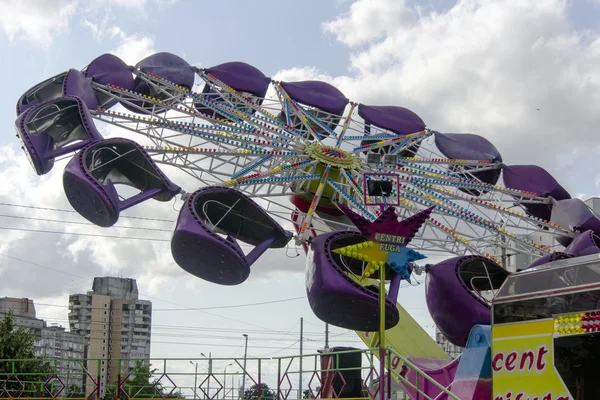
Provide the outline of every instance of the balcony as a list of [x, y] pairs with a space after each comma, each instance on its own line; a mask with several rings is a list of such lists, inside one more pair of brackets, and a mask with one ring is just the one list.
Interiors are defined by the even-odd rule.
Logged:
[[140, 339], [147, 340], [149, 336], [148, 334], [141, 334], [137, 333], [139, 334], [135, 334], [131, 337], [133, 337], [133, 339]]

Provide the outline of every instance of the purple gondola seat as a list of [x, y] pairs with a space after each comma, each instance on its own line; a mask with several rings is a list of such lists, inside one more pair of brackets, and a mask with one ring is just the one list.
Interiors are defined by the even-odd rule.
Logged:
[[[269, 248], [284, 248], [292, 237], [292, 233], [285, 230], [261, 207], [245, 194], [231, 188], [217, 186], [202, 188], [191, 195], [181, 209], [171, 243], [171, 252], [178, 265], [190, 274], [213, 283], [224, 285], [238, 285], [249, 277], [251, 265]], [[238, 241], [255, 246], [246, 256]]]
[[578, 232], [575, 237], [570, 244], [565, 250], [567, 254], [578, 257], [579, 256], [583, 256], [600, 253], [600, 238], [597, 233], [591, 230], [588, 230], [583, 232]]
[[82, 72], [71, 68], [69, 71], [59, 74], [40, 83], [26, 91], [19, 99], [16, 108], [17, 115], [19, 115], [28, 109], [40, 103], [50, 100], [68, 96], [73, 96], [82, 100], [88, 108], [94, 110], [98, 108], [98, 104], [91, 82], [91, 78], [87, 78]]
[[[371, 126], [378, 128], [387, 130], [391, 133], [390, 138], [395, 137], [393, 135], [402, 136], [423, 131], [426, 126], [425, 122], [415, 113], [407, 108], [396, 106], [370, 106], [359, 103], [358, 112], [359, 116], [364, 119], [364, 135], [371, 136]], [[399, 157], [412, 157], [419, 151], [420, 143], [416, 143], [395, 154]], [[394, 144], [365, 151], [364, 153], [381, 153], [390, 154], [398, 145]], [[361, 146], [369, 145], [383, 139], [365, 139], [361, 141]]]
[[[270, 83], [270, 78], [266, 77], [261, 71], [251, 65], [241, 62], [229, 62], [205, 69], [204, 73], [211, 75], [250, 100], [258, 106], [262, 105]], [[208, 98], [215, 107], [224, 106], [231, 107], [232, 105], [240, 109], [249, 114], [254, 114], [255, 110], [248, 107], [236, 97], [221, 88], [209, 84], [205, 84], [202, 91], [206, 101]], [[228, 121], [232, 120], [230, 116], [220, 113], [200, 102], [193, 104], [199, 112], [206, 115], [211, 118], [216, 118]]]
[[[324, 125], [331, 130], [335, 130], [349, 101], [343, 93], [335, 87], [325, 82], [317, 81], [302, 81], [298, 82], [281, 82], [281, 86], [290, 97]], [[285, 108], [279, 113], [278, 118], [298, 131], [306, 133], [307, 129], [305, 125], [300, 118], [295, 112], [290, 112], [290, 121], [288, 124], [286, 110]], [[331, 132], [315, 123], [311, 124], [321, 139], [326, 138]]]
[[[152, 55], [138, 62], [136, 66], [141, 72], [153, 74], [159, 77], [177, 85], [191, 90], [193, 86], [195, 78], [195, 68], [179, 57], [173, 54], [166, 52], [160, 52]], [[149, 85], [145, 80], [138, 76], [134, 81], [133, 91], [143, 95], [147, 95], [158, 100], [164, 100], [169, 99], [169, 102], [174, 103], [184, 99], [187, 96], [179, 90], [164, 86], [158, 90], [153, 85]], [[142, 114], [157, 113], [163, 113], [169, 109], [159, 106], [149, 102], [134, 100], [129, 103], [122, 101], [121, 103], [124, 107], [133, 112]]]
[[[559, 225], [564, 229], [577, 232], [584, 232], [589, 230], [593, 231], [596, 235], [600, 235], [600, 220], [588, 207], [583, 201], [577, 198], [572, 199], [556, 200], [553, 201], [550, 220], [554, 223]], [[560, 236], [555, 239], [565, 247], [569, 245], [573, 239], [566, 236]]]
[[564, 252], [552, 252], [554, 253], [547, 254], [539, 258], [522, 270], [526, 270], [540, 266], [554, 261], [572, 258], [573, 256]]
[[[316, 236], [312, 241], [307, 257], [306, 280], [307, 294], [310, 306], [312, 310], [318, 318], [325, 322], [342, 328], [365, 332], [377, 331], [379, 327], [379, 287], [363, 286], [350, 278], [343, 266], [340, 256], [332, 251], [338, 248], [364, 241], [365, 237], [353, 231], [339, 231]], [[385, 322], [386, 330], [393, 327], [399, 322], [399, 314], [396, 304], [396, 299], [388, 295], [385, 304]]]
[[15, 126], [17, 136], [22, 143], [22, 147], [37, 175], [43, 175], [47, 173], [53, 168], [55, 158], [76, 151], [94, 142], [102, 140], [102, 137], [96, 128], [86, 105], [78, 97], [61, 97], [40, 103], [24, 112], [16, 119]]
[[[571, 199], [570, 195], [556, 180], [551, 174], [541, 167], [534, 165], [511, 165], [513, 166], [502, 165], [502, 178], [506, 187], [527, 192], [531, 192], [537, 196], [551, 198], [555, 200], [560, 200]], [[552, 204], [526, 203], [522, 203], [522, 205], [530, 215], [545, 220], [549, 221], [551, 217]]]
[[[502, 156], [494, 145], [484, 137], [478, 135], [472, 134], [450, 133], [444, 134], [436, 132], [434, 136], [436, 146], [444, 156], [450, 159], [475, 160], [484, 160], [493, 163], [502, 163]], [[457, 175], [465, 179], [472, 180], [474, 178], [487, 184], [496, 185], [501, 175], [502, 170], [499, 166], [497, 168], [480, 171], [476, 171], [469, 173], [459, 173]], [[457, 165], [450, 165], [448, 171], [451, 173], [456, 173], [461, 170], [469, 170], [477, 167]], [[469, 188], [458, 188], [464, 192], [476, 196], [488, 192], [485, 190], [480, 190]]]
[[[63, 176], [63, 187], [68, 200], [71, 205], [78, 213], [91, 222], [102, 227], [110, 227], [116, 223], [122, 211], [151, 198], [161, 202], [169, 201], [180, 191], [179, 187], [171, 182], [156, 165], [144, 149], [136, 143], [130, 140], [121, 138], [113, 138], [94, 143], [83, 149], [70, 160], [65, 169]], [[119, 184], [129, 186], [141, 192], [123, 200], [119, 199], [119, 194], [115, 185]]]
[[481, 297], [478, 292], [499, 288], [510, 273], [498, 265], [483, 257], [472, 255], [451, 258], [428, 268], [425, 283], [426, 301], [431, 317], [445, 337], [452, 343], [461, 347], [465, 347], [471, 329], [478, 324], [487, 325], [491, 324], [491, 317], [490, 304]]
[[[95, 59], [82, 71], [85, 76], [90, 78], [95, 82], [101, 85], [111, 84], [127, 90], [134, 90], [135, 86], [133, 72], [133, 67], [128, 65], [118, 57], [112, 54], [107, 53], [100, 56]], [[96, 90], [95, 93], [98, 103], [101, 108], [108, 109], [118, 102], [111, 96], [104, 93], [100, 90]]]

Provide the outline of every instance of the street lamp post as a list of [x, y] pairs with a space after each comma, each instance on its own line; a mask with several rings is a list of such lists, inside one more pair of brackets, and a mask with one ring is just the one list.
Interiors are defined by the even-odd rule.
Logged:
[[[232, 399], [234, 399], [236, 387], [235, 389], [235, 385], [236, 386], [234, 382], [234, 376], [238, 374], [239, 372], [240, 371], [236, 371], [231, 377], [232, 396]], [[239, 379], [238, 381], [238, 391], [239, 389]]]
[[[227, 395], [227, 391], [226, 387], [227, 383], [227, 368], [232, 365], [234, 364], [232, 362], [224, 367], [224, 385], [223, 389], [224, 393], [223, 395], [223, 399], [225, 399]], [[234, 389], [232, 385], [232, 390]]]
[[245, 338], [245, 349], [244, 353], [243, 370], [242, 388], [242, 392], [241, 394], [243, 399], [245, 395], [245, 383], [246, 371], [247, 353], [248, 339], [248, 335], [246, 334], [242, 334]]
[[195, 364], [191, 361], [189, 362], [193, 365], [195, 365], [195, 371], [194, 388], [194, 400], [197, 399], [197, 377], [198, 377], [197, 373], [198, 369], [198, 363], [195, 363]]

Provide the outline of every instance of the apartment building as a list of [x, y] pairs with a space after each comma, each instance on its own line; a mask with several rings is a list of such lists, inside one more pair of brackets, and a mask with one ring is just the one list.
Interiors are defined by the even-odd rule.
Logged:
[[[69, 296], [69, 321], [71, 331], [79, 333], [87, 339], [87, 347], [86, 351], [88, 362], [87, 368], [91, 376], [99, 377], [102, 389], [109, 384], [116, 383], [120, 364], [120, 371], [122, 375], [126, 375], [133, 369], [136, 359], [148, 359], [150, 355], [151, 325], [152, 305], [150, 301], [138, 299], [139, 293], [135, 279], [110, 277], [100, 277], [94, 279], [92, 290], [84, 294], [74, 294]], [[85, 389], [88, 394], [94, 389], [95, 385], [89, 378]]]
[[85, 353], [86, 340], [83, 336], [70, 332], [66, 331], [65, 327], [58, 325], [51, 325], [44, 328], [41, 332], [41, 337], [36, 342], [36, 356], [48, 358], [56, 368], [57, 374], [61, 379], [66, 388], [78, 387], [76, 392], [82, 389], [85, 377], [83, 370], [83, 364]]
[[64, 327], [54, 324], [48, 325], [44, 320], [37, 318], [33, 299], [4, 297], [0, 299], [0, 318], [4, 317], [11, 309], [15, 317], [16, 325], [27, 329], [35, 335], [34, 350], [37, 357], [47, 358], [56, 368], [57, 374], [67, 389], [75, 386], [80, 390], [83, 386], [82, 361], [84, 357], [86, 339], [78, 334], [66, 331]]
[[[41, 338], [41, 332], [46, 326], [45, 321], [36, 317], [36, 312], [34, 303], [32, 299], [24, 298], [17, 298], [5, 297], [0, 299], [0, 318], [4, 318], [8, 311], [12, 310], [17, 326], [25, 328], [35, 334], [36, 338]], [[36, 353], [37, 351], [37, 345], [36, 347]]]
[[435, 330], [435, 339], [437, 344], [449, 355], [451, 359], [455, 359], [461, 354], [464, 348], [455, 345], [448, 341], [441, 331], [436, 327]]

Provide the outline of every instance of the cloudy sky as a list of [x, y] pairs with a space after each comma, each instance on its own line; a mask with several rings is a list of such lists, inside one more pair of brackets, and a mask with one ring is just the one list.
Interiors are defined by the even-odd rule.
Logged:
[[[600, 33], [596, 25], [600, 15], [600, 0], [424, 1], [398, 0], [210, 1], [108, 0], [100, 1], [42, 0], [0, 0], [0, 67], [4, 94], [0, 99], [0, 273], [0, 296], [32, 297], [36, 301], [39, 316], [53, 323], [67, 324], [67, 294], [89, 290], [93, 276], [112, 275], [137, 278], [141, 294], [154, 303], [152, 357], [197, 357], [210, 351], [217, 357], [239, 356], [243, 351], [243, 332], [250, 336], [248, 353], [253, 356], [297, 354], [300, 318], [304, 316], [306, 336], [305, 351], [313, 352], [324, 344], [324, 325], [312, 315], [304, 295], [304, 256], [291, 251], [271, 251], [254, 266], [250, 279], [240, 287], [226, 288], [200, 281], [184, 273], [171, 259], [168, 241], [179, 204], [146, 203], [125, 212], [122, 216], [154, 218], [161, 221], [122, 218], [117, 227], [106, 230], [92, 227], [70, 210], [61, 186], [62, 162], [44, 178], [35, 176], [14, 137], [15, 101], [31, 86], [69, 68], [82, 68], [99, 55], [110, 51], [131, 64], [157, 51], [169, 51], [198, 66], [207, 67], [229, 61], [244, 61], [281, 80], [317, 79], [333, 82], [352, 100], [373, 104], [406, 106], [419, 114], [430, 128], [443, 132], [467, 132], [483, 135], [497, 146], [507, 164], [537, 163], [551, 172], [573, 195], [585, 198], [600, 194], [597, 163], [600, 89]], [[401, 302], [428, 331], [433, 332], [421, 286], [402, 289]], [[332, 329], [333, 345], [361, 345], [357, 337], [351, 332]], [[263, 302], [270, 304], [216, 309], [209, 308]]]

